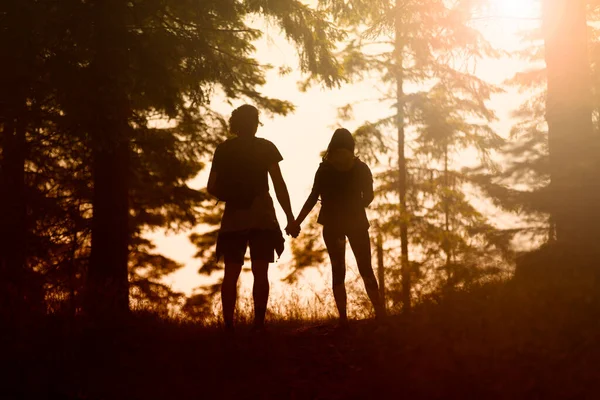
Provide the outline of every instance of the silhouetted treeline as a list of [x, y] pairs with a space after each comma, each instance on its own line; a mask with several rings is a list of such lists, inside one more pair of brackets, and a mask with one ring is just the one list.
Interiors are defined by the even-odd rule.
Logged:
[[[226, 121], [209, 106], [213, 99], [251, 101], [267, 112], [285, 115], [293, 110], [293, 104], [261, 95], [267, 68], [255, 59], [253, 43], [262, 33], [247, 25], [248, 17], [258, 15], [276, 24], [299, 51], [299, 67], [306, 76], [305, 86], [316, 80], [329, 87], [374, 74], [380, 77], [384, 102], [391, 106], [390, 116], [365, 123], [353, 134], [364, 159], [377, 170], [378, 194], [371, 216], [381, 242], [378, 255], [385, 263], [387, 292], [393, 300], [409, 309], [411, 300], [430, 287], [456, 287], [502, 271], [513, 262], [512, 238], [523, 231], [578, 253], [593, 253], [599, 224], [598, 89], [597, 30], [587, 23], [598, 20], [596, 1], [543, 1], [543, 30], [530, 57], [548, 63], [545, 69], [517, 76], [513, 82], [536, 88], [535, 98], [519, 110], [515, 135], [506, 142], [488, 126], [496, 118], [486, 101], [500, 89], [475, 77], [470, 68], [479, 58], [499, 55], [470, 24], [478, 2], [323, 0], [317, 10], [295, 0], [274, 1], [192, 0], [162, 2], [113, 0], [43, 2], [30, 0], [3, 0], [0, 7], [0, 306], [5, 317], [57, 309], [97, 317], [127, 314], [130, 298], [166, 306], [181, 296], [160, 283], [162, 277], [181, 266], [156, 252], [143, 233], [157, 228], [177, 230], [217, 221], [204, 193], [186, 185], [203, 167], [214, 148], [227, 135]], [[473, 192], [509, 212], [518, 212], [532, 223], [523, 229], [500, 230], [473, 201]], [[300, 267], [322, 260], [322, 250], [310, 229], [293, 248]], [[208, 260], [214, 231], [192, 237], [201, 258]], [[479, 168], [460, 169], [457, 162], [465, 149], [475, 149], [481, 162]], [[209, 273], [218, 266], [207, 262], [202, 271]], [[364, 51], [375, 42], [382, 52]], [[505, 155], [500, 163], [491, 156], [498, 151]], [[343, 51], [333, 56], [343, 38]], [[341, 113], [351, 118], [350, 106]]]
[[[472, 73], [478, 60], [485, 57], [500, 57], [502, 49], [493, 49], [473, 26], [473, 19], [482, 11], [477, 2], [450, 3], [432, 0], [413, 2], [392, 1], [339, 3], [330, 1], [343, 25], [360, 32], [349, 37], [342, 59], [348, 78], [359, 79], [374, 74], [379, 77], [383, 104], [392, 104], [390, 116], [367, 122], [355, 132], [356, 140], [365, 151], [359, 156], [380, 167], [378, 199], [371, 215], [378, 223], [373, 227], [385, 236], [384, 249], [389, 300], [409, 308], [411, 300], [433, 290], [463, 286], [510, 272], [521, 251], [538, 248], [564, 255], [565, 268], [576, 267], [579, 262], [568, 258], [577, 253], [588, 265], [596, 262], [594, 241], [597, 236], [600, 198], [599, 177], [597, 58], [598, 31], [594, 24], [598, 19], [597, 1], [543, 2], [543, 29], [521, 33], [529, 47], [512, 55], [532, 64], [506, 83], [518, 85], [532, 96], [513, 115], [516, 124], [510, 135], [492, 130], [489, 125], [497, 118], [487, 105], [490, 96], [502, 90], [481, 80]], [[519, 224], [501, 228], [490, 216], [498, 211], [519, 216]], [[297, 266], [303, 267], [314, 250], [314, 237], [308, 237]], [[477, 153], [480, 165], [464, 168], [464, 153]], [[341, 118], [352, 119], [353, 104], [340, 109]]]
[[259, 14], [278, 24], [300, 51], [300, 67], [309, 77], [333, 86], [339, 79], [331, 43], [339, 35], [317, 12], [295, 0], [271, 3], [197, 0], [157, 2], [116, 0], [43, 2], [24, 0], [7, 0], [0, 5], [0, 127], [1, 131], [0, 278], [2, 285], [2, 311], [8, 316], [45, 307], [44, 299], [97, 318], [123, 316], [129, 309], [129, 297], [166, 301], [177, 295], [159, 282], [161, 277], [180, 267], [174, 262], [153, 252], [152, 244], [142, 237], [145, 230], [157, 228], [182, 229], [198, 223], [198, 208], [206, 195], [186, 185], [203, 167], [207, 156], [226, 135], [225, 121], [208, 106], [212, 97], [249, 99], [272, 113], [287, 113], [294, 107], [288, 102], [267, 98], [259, 92], [267, 68], [254, 61], [252, 42], [262, 33], [245, 25], [248, 14]]

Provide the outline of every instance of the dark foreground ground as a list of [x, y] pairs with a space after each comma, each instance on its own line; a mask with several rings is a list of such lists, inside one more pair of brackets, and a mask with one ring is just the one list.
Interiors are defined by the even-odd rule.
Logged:
[[588, 288], [518, 288], [514, 283], [490, 285], [466, 292], [449, 294], [416, 308], [410, 317], [390, 317], [387, 326], [378, 326], [372, 321], [355, 321], [348, 332], [337, 332], [331, 324], [281, 322], [272, 324], [268, 335], [258, 336], [241, 327], [233, 338], [226, 338], [217, 330], [194, 325], [162, 321], [147, 315], [135, 315], [127, 326], [113, 330], [84, 329], [81, 323], [69, 324], [57, 318], [49, 319], [15, 335], [6, 331], [2, 337], [2, 364], [0, 398], [63, 399], [214, 399], [218, 398], [295, 399], [439, 398], [454, 399], [518, 398], [537, 399], [560, 398], [600, 398], [600, 314], [597, 299]]

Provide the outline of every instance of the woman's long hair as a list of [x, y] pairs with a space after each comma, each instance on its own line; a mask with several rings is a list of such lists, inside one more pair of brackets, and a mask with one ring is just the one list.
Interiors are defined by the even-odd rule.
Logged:
[[355, 148], [355, 142], [351, 132], [344, 128], [340, 128], [335, 131], [333, 135], [326, 151], [323, 157], [325, 161], [328, 157], [334, 151], [340, 149], [348, 149], [353, 155]]

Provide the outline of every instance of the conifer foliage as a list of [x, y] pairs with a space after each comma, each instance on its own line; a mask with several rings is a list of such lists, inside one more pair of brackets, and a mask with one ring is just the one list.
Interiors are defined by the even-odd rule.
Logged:
[[[342, 53], [342, 64], [347, 77], [354, 81], [376, 77], [382, 103], [390, 107], [391, 113], [376, 120], [368, 121], [356, 131], [357, 146], [371, 161], [391, 159], [392, 163], [378, 163], [379, 196], [374, 209], [374, 216], [386, 236], [400, 241], [400, 254], [393, 255], [391, 264], [401, 266], [401, 285], [390, 292], [402, 301], [404, 309], [410, 309], [412, 297], [428, 282], [444, 282], [452, 286], [472, 281], [485, 271], [496, 271], [508, 255], [509, 237], [496, 229], [473, 203], [473, 198], [480, 194], [474, 174], [462, 169], [466, 166], [458, 156], [460, 151], [470, 151], [476, 155], [480, 166], [487, 171], [493, 171], [492, 152], [502, 146], [502, 139], [488, 125], [496, 119], [486, 102], [500, 89], [481, 80], [475, 74], [477, 59], [497, 56], [496, 52], [470, 23], [473, 11], [479, 6], [478, 2], [430, 0], [408, 1], [354, 1], [329, 0], [322, 3], [350, 31], [348, 43]], [[344, 108], [342, 115], [352, 116], [351, 105]]]
[[255, 14], [270, 19], [299, 50], [299, 68], [310, 78], [331, 87], [339, 83], [338, 67], [331, 51], [340, 33], [326, 21], [323, 14], [295, 0], [274, 1], [194, 0], [174, 1], [108, 0], [47, 2], [7, 0], [0, 7], [0, 50], [4, 56], [0, 72], [3, 89], [0, 104], [2, 212], [0, 260], [3, 286], [3, 309], [9, 309], [11, 303], [36, 296], [22, 292], [33, 283], [32, 274], [38, 278], [37, 302], [50, 293], [75, 312], [81, 308], [96, 318], [127, 314], [130, 298], [170, 300], [174, 295], [159, 280], [180, 266], [155, 252], [143, 233], [150, 228], [184, 229], [197, 224], [205, 195], [187, 184], [203, 167], [208, 155], [226, 135], [225, 121], [209, 107], [214, 96], [229, 99], [247, 99], [270, 112], [286, 114], [294, 108], [289, 102], [263, 96], [260, 92], [268, 66], [254, 59], [254, 42], [262, 33], [247, 25], [248, 17]]
[[[482, 174], [478, 179], [489, 195], [494, 198], [498, 205], [509, 211], [518, 212], [524, 221], [519, 231], [534, 244], [552, 244], [558, 242], [556, 203], [564, 194], [556, 193], [557, 188], [551, 184], [552, 174], [551, 159], [551, 152], [547, 120], [548, 80], [544, 34], [541, 25], [521, 33], [524, 47], [514, 55], [526, 63], [526, 67], [509, 80], [507, 84], [518, 88], [525, 99], [512, 115], [514, 123], [509, 140], [502, 150], [505, 165], [501, 173], [494, 176]], [[599, 104], [598, 99], [598, 40], [600, 36], [595, 23], [598, 19], [598, 6], [595, 1], [587, 1], [587, 55], [591, 79], [589, 88], [585, 87], [584, 91], [592, 90], [586, 95], [591, 97], [591, 112], [586, 118], [592, 122], [592, 128], [596, 136], [599, 128], [598, 121]], [[586, 143], [593, 149], [593, 140], [583, 140], [575, 134], [571, 139]], [[580, 210], [591, 211], [590, 207], [580, 206]], [[555, 114], [561, 115], [560, 110], [554, 109]], [[578, 125], [572, 125], [570, 129], [574, 130]], [[582, 233], [586, 231], [583, 227], [579, 227]], [[567, 198], [573, 199], [572, 192]], [[563, 161], [560, 165], [568, 167]], [[572, 201], [563, 199], [559, 201]]]

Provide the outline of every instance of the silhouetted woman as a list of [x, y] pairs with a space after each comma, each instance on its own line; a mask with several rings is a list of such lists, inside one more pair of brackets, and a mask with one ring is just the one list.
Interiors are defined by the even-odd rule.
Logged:
[[332, 267], [333, 291], [342, 326], [347, 324], [345, 277], [346, 268], [345, 261], [345, 246], [347, 237], [356, 259], [358, 268], [364, 282], [367, 293], [378, 317], [383, 316], [383, 309], [379, 294], [378, 287], [372, 267], [370, 240], [368, 231], [369, 225], [365, 209], [374, 199], [372, 174], [369, 167], [354, 155], [355, 143], [350, 131], [338, 128], [334, 133], [322, 162], [317, 170], [312, 190], [296, 221], [296, 228], [299, 232], [299, 226], [313, 208], [320, 197], [322, 203], [318, 221], [323, 227], [323, 236], [329, 255]]

